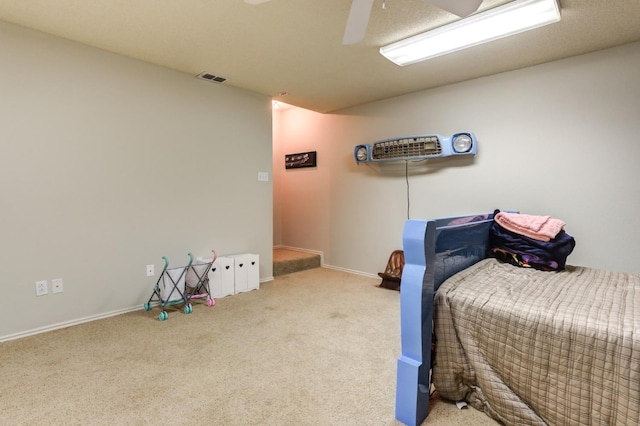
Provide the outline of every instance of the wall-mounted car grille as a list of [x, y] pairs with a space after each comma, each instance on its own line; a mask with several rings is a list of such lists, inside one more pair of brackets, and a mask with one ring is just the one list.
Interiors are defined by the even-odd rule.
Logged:
[[370, 145], [366, 144], [356, 145], [354, 149], [354, 157], [357, 163], [422, 160], [462, 155], [477, 155], [477, 142], [474, 134], [469, 131], [446, 136], [435, 134], [428, 134], [405, 136], [377, 141]]
[[430, 136], [428, 137], [404, 138], [400, 139], [388, 140], [374, 143], [372, 149], [372, 158], [375, 160], [390, 159], [396, 159], [427, 156], [440, 155], [442, 152], [442, 146], [437, 136]]

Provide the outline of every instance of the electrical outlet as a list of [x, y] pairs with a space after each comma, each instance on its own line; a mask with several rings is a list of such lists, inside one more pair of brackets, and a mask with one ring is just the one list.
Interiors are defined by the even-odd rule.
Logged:
[[45, 280], [40, 280], [42, 281], [38, 281], [35, 283], [36, 291], [36, 296], [48, 295], [48, 282]]
[[265, 182], [269, 181], [269, 173], [267, 172], [258, 172], [258, 181], [261, 181]]
[[62, 278], [57, 278], [59, 279], [53, 279], [52, 282], [52, 293], [61, 293], [64, 291], [63, 288], [63, 282]]
[[151, 277], [155, 275], [154, 269], [154, 265], [152, 264], [146, 266], [146, 271], [147, 277]]

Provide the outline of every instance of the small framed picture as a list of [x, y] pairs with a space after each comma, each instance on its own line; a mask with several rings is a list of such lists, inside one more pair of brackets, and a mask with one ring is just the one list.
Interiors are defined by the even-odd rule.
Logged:
[[317, 159], [316, 150], [311, 152], [306, 152], [302, 153], [290, 154], [285, 155], [285, 168], [288, 169], [298, 168], [315, 167], [317, 166]]

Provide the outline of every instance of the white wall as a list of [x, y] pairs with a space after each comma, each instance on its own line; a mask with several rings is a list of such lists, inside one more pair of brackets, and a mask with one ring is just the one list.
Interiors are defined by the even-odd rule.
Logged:
[[566, 221], [566, 231], [575, 237], [577, 245], [568, 263], [636, 272], [640, 272], [636, 257], [640, 251], [640, 229], [635, 225], [640, 203], [640, 144], [638, 140], [640, 133], [640, 42], [538, 66], [399, 97], [325, 115], [297, 108], [274, 114], [274, 125], [279, 131], [274, 141], [274, 154], [276, 158], [288, 152], [318, 150], [318, 169], [283, 170], [283, 164], [273, 163], [277, 186], [276, 202], [281, 204], [281, 214], [274, 221], [281, 224], [281, 244], [325, 252], [326, 265], [372, 274], [382, 271], [391, 251], [402, 246], [402, 233], [407, 214], [407, 188], [404, 163], [389, 165], [356, 166], [353, 157], [354, 145], [407, 134], [434, 133], [449, 135], [458, 131], [474, 131], [479, 141], [479, 153], [474, 160], [460, 158], [425, 162], [409, 166], [410, 218], [426, 218], [489, 212], [497, 208], [519, 210], [524, 213], [550, 215]]
[[[146, 278], [145, 265], [154, 263], [157, 272], [163, 267], [162, 256], [168, 256], [173, 267], [187, 264], [187, 252], [205, 257], [213, 247], [223, 254], [250, 252], [260, 254], [260, 276], [263, 281], [272, 277], [272, 182], [257, 182], [257, 171], [272, 171], [272, 125], [269, 99], [261, 95], [203, 81], [190, 76], [0, 22], [0, 188], [1, 210], [0, 286], [4, 299], [0, 323], [0, 338], [139, 307], [147, 301], [157, 278]], [[35, 297], [35, 280], [64, 279], [64, 293]]]

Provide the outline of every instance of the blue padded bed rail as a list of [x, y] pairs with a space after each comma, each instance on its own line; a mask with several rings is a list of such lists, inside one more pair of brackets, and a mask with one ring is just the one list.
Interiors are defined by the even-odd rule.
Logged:
[[401, 346], [402, 352], [397, 365], [396, 418], [407, 425], [414, 426], [420, 425], [428, 415], [430, 388], [433, 304], [435, 294], [440, 285], [448, 278], [458, 272], [487, 257], [489, 250], [489, 232], [493, 219], [493, 213], [431, 220], [407, 220], [403, 233], [403, 245], [405, 261], [402, 277], [400, 301], [401, 309]]

